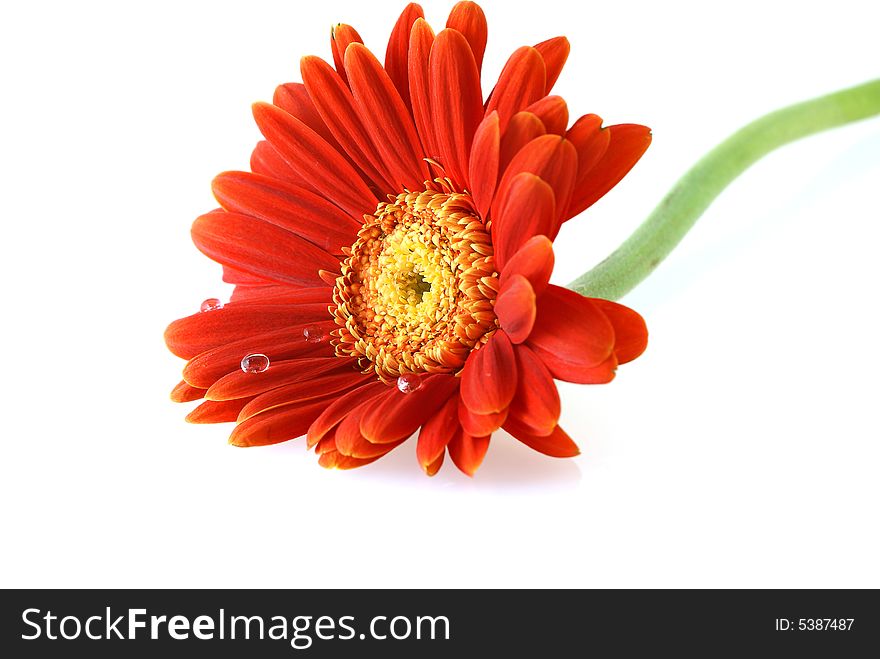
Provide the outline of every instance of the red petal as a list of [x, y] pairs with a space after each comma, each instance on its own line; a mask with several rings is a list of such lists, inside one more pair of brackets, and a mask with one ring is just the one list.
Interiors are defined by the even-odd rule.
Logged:
[[331, 286], [335, 287], [336, 282], [340, 275], [339, 269], [337, 269], [332, 271], [328, 270], [319, 270], [319, 276], [323, 282]]
[[331, 29], [331, 48], [336, 69], [341, 77], [347, 84], [349, 83], [344, 64], [344, 57], [348, 46], [352, 43], [363, 43], [362, 39], [356, 30], [352, 27], [346, 24], [338, 24]]
[[230, 302], [234, 301], [239, 302], [248, 302], [259, 301], [265, 297], [271, 298], [283, 291], [290, 290], [297, 290], [296, 288], [283, 285], [273, 284], [265, 285], [236, 285], [230, 297]]
[[[300, 83], [285, 83], [277, 87], [273, 99], [273, 104], [284, 110], [301, 121], [324, 139], [330, 145], [339, 152], [345, 154], [339, 143], [318, 111], [314, 103], [315, 97], [308, 92], [304, 84]], [[364, 177], [366, 182], [370, 185], [372, 172], [364, 170], [368, 174]], [[332, 72], [346, 89], [344, 81]], [[355, 164], [352, 160], [347, 158], [351, 164]], [[311, 185], [304, 186], [311, 189]]]
[[352, 388], [363, 384], [370, 380], [370, 375], [352, 371], [341, 371], [317, 376], [290, 384], [282, 386], [255, 397], [240, 412], [238, 420], [242, 421], [261, 412], [283, 406], [324, 397], [333, 394], [339, 395]]
[[287, 83], [277, 87], [273, 97], [273, 104], [279, 107], [305, 124], [333, 146], [337, 146], [336, 140], [318, 112], [309, 93], [303, 83]]
[[558, 425], [548, 436], [537, 436], [529, 433], [527, 429], [521, 427], [512, 422], [505, 424], [504, 429], [514, 437], [534, 450], [549, 456], [563, 458], [573, 457], [580, 454], [579, 448], [567, 434]]
[[367, 175], [374, 185], [383, 190], [394, 190], [393, 179], [387, 166], [383, 163], [355, 106], [355, 101], [349, 88], [336, 71], [319, 57], [302, 57], [300, 69], [306, 88], [313, 99], [317, 109], [332, 134], [341, 147], [351, 158], [353, 163]]
[[535, 48], [543, 57], [546, 68], [546, 81], [545, 94], [549, 94], [559, 77], [570, 52], [570, 45], [566, 37], [556, 37], [547, 40], [536, 45]]
[[610, 382], [615, 378], [618, 361], [614, 353], [603, 362], [597, 366], [591, 367], [579, 367], [569, 365], [566, 369], [564, 378], [554, 372], [554, 377], [578, 384], [605, 384]]
[[253, 114], [262, 133], [277, 150], [284, 160], [306, 180], [320, 194], [340, 207], [354, 217], [373, 212], [377, 205], [377, 199], [346, 159], [322, 138], [306, 125], [277, 107], [263, 103], [253, 105]]
[[567, 138], [574, 145], [578, 155], [578, 171], [575, 181], [575, 193], [572, 204], [577, 198], [577, 191], [584, 182], [589, 172], [602, 158], [607, 150], [611, 135], [607, 129], [602, 128], [602, 119], [598, 115], [591, 114], [580, 117], [566, 133]]
[[353, 410], [362, 404], [368, 402], [375, 404], [380, 396], [384, 395], [389, 389], [388, 385], [381, 382], [371, 382], [337, 398], [313, 423], [308, 431], [308, 447], [313, 447], [320, 441], [343, 419]]
[[507, 408], [514, 396], [517, 384], [517, 373], [513, 346], [504, 331], [496, 331], [485, 345], [470, 354], [461, 373], [461, 398], [470, 410], [478, 414], [484, 415], [497, 413]]
[[207, 391], [206, 398], [216, 401], [234, 399], [258, 395], [281, 386], [312, 379], [327, 374], [343, 370], [352, 371], [354, 364], [353, 360], [334, 357], [315, 357], [270, 363], [270, 367], [262, 373], [247, 373], [240, 370], [227, 374], [216, 381]]
[[433, 31], [424, 19], [417, 19], [413, 26], [410, 39], [408, 66], [409, 86], [414, 120], [425, 152], [433, 159], [439, 158], [439, 152], [433, 126], [433, 119], [430, 104], [429, 71], [429, 59], [435, 37]]
[[[222, 278], [224, 282], [237, 285], [239, 284], [260, 286], [267, 285], [276, 285], [262, 277], [258, 277], [250, 273], [233, 268], [227, 265], [222, 265], [223, 274]], [[218, 213], [223, 211], [214, 211]]]
[[342, 255], [341, 247], [349, 247], [357, 237], [357, 231], [362, 222], [351, 217], [323, 198], [303, 188], [260, 175], [243, 172], [225, 172], [215, 177], [212, 186], [215, 197], [226, 210], [251, 216], [278, 226], [298, 235], [331, 254]]
[[492, 112], [484, 118], [477, 128], [473, 140], [469, 161], [469, 179], [473, 201], [480, 216], [485, 223], [490, 210], [498, 179], [500, 156], [500, 133], [498, 116], [497, 112]]
[[523, 245], [509, 260], [503, 269], [498, 283], [503, 287], [508, 279], [516, 275], [521, 275], [529, 281], [536, 295], [540, 295], [545, 290], [553, 270], [555, 259], [553, 252], [551, 240], [545, 236], [538, 235], [527, 240]]
[[623, 364], [632, 361], [643, 353], [647, 347], [648, 333], [645, 321], [640, 314], [625, 306], [611, 301], [601, 299], [591, 298], [591, 302], [601, 310], [612, 324], [615, 334], [614, 352], [619, 364]]
[[516, 395], [510, 409], [508, 424], [512, 421], [521, 424], [531, 434], [539, 436], [547, 436], [555, 430], [561, 411], [561, 404], [559, 395], [551, 374], [539, 357], [526, 346], [518, 346], [516, 352], [519, 381]]
[[572, 193], [577, 166], [577, 154], [573, 145], [567, 140], [556, 135], [544, 135], [531, 141], [516, 154], [503, 174], [496, 195], [492, 210], [493, 216], [505, 200], [513, 179], [522, 172], [530, 172], [540, 177], [552, 187], [555, 195], [557, 213], [561, 214], [568, 206]]
[[242, 307], [246, 306], [272, 304], [289, 304], [293, 305], [317, 303], [328, 305], [332, 303], [332, 297], [333, 289], [325, 286], [303, 287], [288, 285], [270, 285], [258, 287], [265, 289], [261, 298], [257, 300], [246, 299], [242, 300], [231, 300], [226, 306]]
[[362, 458], [376, 457], [383, 454], [384, 446], [380, 445], [378, 451], [374, 453], [376, 446], [367, 441], [360, 432], [360, 421], [365, 410], [365, 405], [361, 404], [343, 419], [336, 428], [334, 434], [337, 451], [343, 455], [351, 457]]
[[518, 112], [524, 109], [545, 95], [546, 79], [546, 70], [544, 61], [540, 53], [533, 47], [524, 46], [516, 50], [505, 65], [485, 109], [487, 113], [495, 110], [499, 112], [501, 132], [504, 132], [511, 117]]
[[379, 458], [404, 441], [406, 438], [393, 442], [378, 444], [369, 442], [362, 434], [360, 428], [360, 423], [367, 406], [362, 405], [347, 416], [342, 421], [336, 429], [335, 438], [337, 451], [343, 455], [360, 459]]
[[322, 302], [328, 305], [332, 302], [332, 288], [321, 286], [305, 288], [286, 285], [268, 285], [262, 286], [238, 285], [234, 290], [229, 304], [293, 304]]
[[254, 416], [238, 424], [233, 430], [229, 439], [229, 443], [241, 447], [259, 446], [279, 443], [303, 436], [307, 431], [310, 425], [326, 408], [332, 398], [324, 398], [274, 409]]
[[327, 469], [333, 469], [337, 468], [337, 462], [341, 459], [351, 459], [343, 456], [334, 449], [326, 452], [322, 452], [319, 456], [318, 465]]
[[434, 462], [424, 467], [425, 474], [429, 476], [434, 476], [438, 472], [442, 465], [444, 460], [445, 451], [439, 455], [439, 456]]
[[570, 290], [549, 284], [547, 289], [538, 299], [538, 318], [527, 343], [545, 363], [555, 378], [575, 382], [579, 381], [579, 371], [599, 366], [612, 355], [614, 340], [613, 327], [603, 313], [588, 299]]
[[464, 403], [459, 400], [458, 411], [458, 421], [464, 433], [473, 436], [487, 436], [501, 427], [507, 419], [508, 411], [506, 408], [500, 412], [488, 414], [478, 414], [470, 410]]
[[257, 145], [252, 153], [250, 160], [250, 169], [256, 173], [286, 181], [295, 183], [309, 189], [314, 189], [297, 171], [290, 167], [277, 151], [268, 141], [262, 140]]
[[458, 378], [447, 375], [429, 375], [423, 377], [421, 386], [416, 390], [407, 394], [401, 393], [396, 387], [392, 388], [364, 413], [360, 423], [361, 433], [372, 443], [389, 443], [409, 437], [424, 423], [455, 393], [458, 386]]
[[410, 37], [413, 25], [417, 19], [424, 17], [423, 9], [418, 4], [410, 3], [404, 9], [394, 26], [387, 46], [385, 60], [385, 68], [406, 106], [411, 108], [408, 69], [408, 56]]
[[460, 432], [460, 427], [458, 421], [458, 411], [459, 399], [452, 395], [441, 408], [430, 418], [425, 422], [419, 433], [417, 448], [417, 458], [419, 463], [426, 472], [437, 462], [438, 458], [442, 461], [446, 447], [456, 432]]
[[559, 96], [546, 96], [529, 106], [525, 111], [533, 113], [541, 120], [548, 133], [556, 134], [565, 137], [568, 124], [569, 114], [567, 105], [563, 98]]
[[320, 466], [329, 469], [336, 469], [347, 470], [364, 466], [376, 461], [379, 457], [367, 459], [361, 459], [345, 456], [334, 450], [321, 455], [318, 462]]
[[487, 40], [488, 30], [486, 18], [481, 8], [475, 2], [463, 1], [457, 3], [451, 11], [445, 27], [456, 30], [464, 35], [471, 48], [478, 70], [481, 68]]
[[496, 265], [503, 270], [508, 260], [523, 246], [527, 240], [535, 236], [544, 235], [552, 240], [558, 232], [557, 212], [554, 192], [550, 185], [539, 177], [528, 172], [523, 172], [514, 177], [507, 188], [504, 200], [499, 202], [498, 213], [493, 215], [492, 234]]
[[[228, 305], [212, 311], [198, 313], [172, 322], [165, 331], [165, 340], [170, 352], [185, 359], [190, 359], [199, 354], [225, 344], [251, 338], [277, 330], [286, 330], [325, 320], [329, 315], [324, 304], [322, 310], [311, 305]], [[199, 386], [199, 382], [189, 378], [185, 370], [185, 378], [191, 385]], [[299, 341], [306, 343], [300, 330]], [[244, 352], [239, 355], [238, 360], [250, 353]]]
[[[314, 445], [315, 454], [322, 455], [331, 451], [336, 452], [335, 432], [335, 428]], [[310, 444], [309, 448], [311, 448]]]
[[490, 438], [489, 436], [477, 437], [473, 437], [464, 433], [455, 436], [448, 446], [449, 454], [455, 465], [464, 473], [469, 476], [473, 476], [476, 471], [482, 463], [488, 449]]
[[356, 106], [378, 152], [389, 169], [393, 183], [409, 189], [419, 189], [430, 175], [426, 164], [423, 159], [422, 146], [408, 110], [390, 79], [378, 61], [367, 48], [359, 44], [352, 44], [345, 53], [345, 64]]
[[461, 188], [470, 188], [467, 178], [469, 167], [468, 160], [476, 130], [483, 117], [483, 111], [479, 72], [470, 47], [463, 35], [455, 30], [445, 29], [438, 34], [431, 51], [429, 64], [430, 100], [436, 145], [439, 149], [440, 161], [448, 176]]
[[[273, 325], [280, 328], [270, 332], [257, 333], [257, 327], [243, 338], [227, 340], [206, 348], [209, 343], [199, 332], [206, 330], [212, 334], [218, 331], [216, 327], [199, 326], [188, 330], [188, 338], [184, 339], [178, 335], [175, 340], [203, 341], [199, 353], [188, 362], [183, 372], [184, 379], [194, 386], [208, 388], [221, 376], [239, 369], [242, 358], [247, 355], [257, 353], [267, 355], [272, 363], [296, 358], [322, 356], [333, 356], [333, 349], [328, 342], [314, 344], [304, 340], [303, 331], [308, 327], [329, 333], [337, 325], [332, 321], [325, 321], [317, 323], [290, 325], [287, 316], [282, 315]], [[264, 312], [265, 307], [258, 307], [257, 314]], [[250, 312], [245, 312], [250, 318], [254, 315]]]
[[278, 283], [314, 286], [321, 283], [318, 273], [318, 269], [335, 269], [339, 267], [339, 259], [293, 233], [270, 223], [241, 214], [216, 211], [200, 216], [193, 224], [191, 231], [193, 241], [198, 249], [215, 261]]
[[518, 274], [507, 279], [496, 299], [494, 310], [500, 326], [514, 344], [519, 344], [525, 341], [531, 332], [536, 319], [536, 298], [534, 290], [526, 278]]
[[249, 402], [249, 398], [227, 401], [208, 401], [204, 402], [192, 410], [186, 417], [187, 422], [195, 424], [208, 424], [232, 422], [236, 420], [241, 409]]
[[577, 187], [565, 215], [567, 219], [578, 214], [596, 202], [618, 183], [632, 168], [645, 152], [651, 142], [651, 132], [647, 127], [631, 124], [608, 126], [609, 140], [607, 149], [597, 164], [587, 171]]
[[173, 389], [170, 395], [171, 401], [181, 403], [196, 401], [195, 400], [203, 399], [206, 389], [193, 387], [184, 380], [178, 383]]
[[501, 140], [499, 171], [503, 173], [507, 168], [513, 158], [523, 147], [536, 138], [546, 134], [546, 128], [540, 118], [532, 112], [521, 111], [513, 115]]

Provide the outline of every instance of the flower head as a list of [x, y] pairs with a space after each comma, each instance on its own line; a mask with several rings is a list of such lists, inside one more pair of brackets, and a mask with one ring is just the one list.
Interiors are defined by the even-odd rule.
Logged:
[[562, 458], [578, 454], [577, 446], [559, 426], [560, 400], [553, 379], [582, 383], [610, 382], [618, 365], [637, 357], [645, 349], [647, 333], [640, 315], [618, 303], [586, 297], [548, 283], [554, 262], [552, 244], [562, 224], [598, 200], [628, 172], [650, 144], [650, 130], [640, 125], [603, 126], [598, 115], [585, 115], [570, 125], [565, 100], [550, 93], [570, 50], [562, 36], [514, 51], [485, 102], [480, 72], [487, 36], [486, 17], [475, 2], [458, 2], [443, 29], [435, 35], [417, 4], [407, 5], [394, 27], [382, 66], [349, 25], [335, 26], [331, 38], [334, 66], [314, 56], [301, 60], [302, 82], [280, 85], [271, 104], [256, 103], [253, 115], [266, 140], [256, 145], [249, 172], [226, 172], [212, 186], [221, 208], [197, 218], [191, 234], [199, 250], [223, 265], [224, 280], [235, 285], [231, 301], [220, 307], [214, 299], [199, 313], [171, 323], [165, 335], [170, 350], [188, 361], [171, 398], [180, 401], [206, 399], [186, 417], [195, 423], [237, 422], [229, 441], [239, 447], [269, 444], [305, 436], [324, 467], [349, 468], [367, 464], [388, 453], [418, 431], [417, 457], [425, 472], [434, 475], [447, 454], [464, 473], [473, 474], [485, 455], [492, 433], [500, 428], [537, 451]]

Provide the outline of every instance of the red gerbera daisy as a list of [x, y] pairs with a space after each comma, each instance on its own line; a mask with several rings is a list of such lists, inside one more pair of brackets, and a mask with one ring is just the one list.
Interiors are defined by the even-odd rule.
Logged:
[[393, 28], [383, 67], [349, 25], [336, 26], [331, 41], [335, 67], [314, 56], [301, 60], [302, 82], [280, 85], [271, 104], [256, 103], [253, 116], [266, 140], [256, 145], [249, 172], [224, 172], [214, 180], [213, 191], [222, 208], [197, 218], [191, 233], [199, 250], [223, 265], [224, 280], [236, 286], [229, 304], [207, 300], [201, 312], [171, 323], [164, 337], [172, 353], [189, 360], [171, 397], [179, 402], [207, 398], [186, 419], [198, 423], [237, 421], [229, 442], [238, 446], [273, 444], [306, 435], [324, 467], [352, 468], [375, 461], [418, 431], [417, 460], [430, 476], [438, 471], [446, 453], [463, 472], [473, 475], [487, 451], [491, 434], [500, 428], [537, 451], [562, 458], [578, 454], [577, 446], [557, 424], [561, 406], [554, 379], [580, 383], [610, 382], [618, 365], [637, 357], [646, 348], [646, 325], [636, 312], [613, 302], [588, 298], [548, 283], [553, 266], [552, 242], [562, 224], [594, 203], [628, 172], [650, 144], [650, 130], [637, 124], [602, 127], [600, 117], [586, 114], [569, 127], [567, 103], [550, 93], [570, 50], [564, 36], [514, 51], [487, 100], [483, 99], [480, 70], [487, 38], [485, 15], [473, 1], [455, 4], [444, 29], [435, 35], [417, 4], [408, 5]]

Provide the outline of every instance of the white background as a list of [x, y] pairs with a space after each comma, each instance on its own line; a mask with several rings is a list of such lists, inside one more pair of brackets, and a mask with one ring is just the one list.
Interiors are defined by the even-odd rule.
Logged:
[[[868, 121], [797, 143], [760, 162], [718, 199], [672, 257], [625, 301], [648, 318], [650, 349], [606, 387], [563, 386], [563, 426], [580, 442], [584, 454], [571, 462], [548, 459], [498, 435], [477, 477], [469, 480], [448, 464], [434, 480], [421, 475], [411, 443], [372, 466], [356, 472], [325, 472], [300, 441], [247, 451], [226, 445], [227, 427], [184, 424], [187, 408], [167, 401], [183, 363], [166, 352], [161, 335], [168, 321], [195, 311], [203, 298], [226, 295], [217, 266], [196, 252], [187, 233], [193, 217], [214, 207], [208, 183], [221, 170], [245, 168], [258, 133], [250, 117], [250, 102], [270, 99], [276, 83], [297, 80], [301, 54], [329, 55], [329, 25], [351, 22], [380, 55], [403, 2], [6, 3], [0, 20], [3, 316], [2, 441], [0, 445], [0, 586], [334, 587], [339, 586], [880, 587], [878, 379], [879, 366], [880, 120]], [[561, 233], [555, 280], [562, 284], [605, 256], [633, 229], [691, 162], [736, 128], [766, 111], [878, 76], [874, 2], [487, 2], [490, 37], [484, 72], [488, 86], [513, 48], [564, 33], [573, 41], [572, 55], [558, 87], [575, 116], [594, 111], [610, 122], [641, 122], [654, 128], [655, 144], [624, 183]], [[430, 23], [441, 28], [452, 2], [425, 1]]]

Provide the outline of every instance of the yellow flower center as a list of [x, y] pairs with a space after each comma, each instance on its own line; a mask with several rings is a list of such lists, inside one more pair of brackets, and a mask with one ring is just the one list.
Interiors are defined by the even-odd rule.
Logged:
[[389, 381], [405, 373], [454, 373], [461, 369], [470, 351], [485, 342], [497, 326], [493, 306], [498, 287], [491, 241], [467, 194], [430, 189], [420, 192], [405, 192], [378, 206], [375, 215], [369, 216], [342, 264], [341, 276], [336, 280], [334, 317], [339, 328], [333, 332], [336, 354], [357, 357], [364, 372], [374, 371], [382, 380]]

